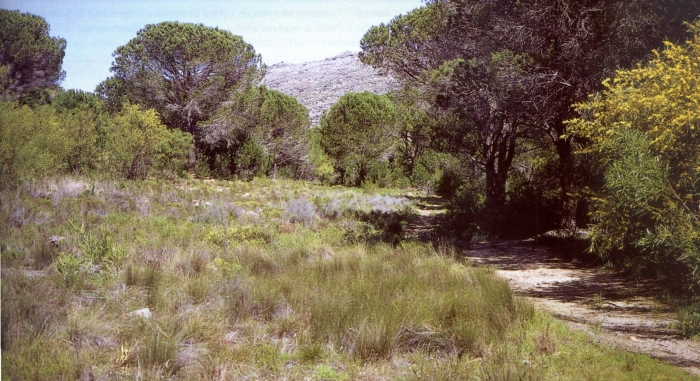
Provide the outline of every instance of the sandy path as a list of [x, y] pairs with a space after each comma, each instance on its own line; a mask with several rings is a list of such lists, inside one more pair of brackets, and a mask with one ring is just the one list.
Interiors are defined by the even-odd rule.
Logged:
[[538, 309], [544, 310], [565, 321], [574, 328], [587, 331], [602, 343], [636, 352], [644, 353], [700, 375], [700, 341], [685, 340], [674, 330], [669, 327], [676, 316], [670, 308], [654, 300], [653, 296], [656, 291], [651, 283], [632, 284], [620, 275], [598, 266], [591, 266], [559, 258], [549, 249], [530, 241], [512, 241], [496, 243], [473, 244], [465, 251], [465, 255], [479, 265], [493, 266], [499, 275], [505, 278], [517, 293], [528, 297]]

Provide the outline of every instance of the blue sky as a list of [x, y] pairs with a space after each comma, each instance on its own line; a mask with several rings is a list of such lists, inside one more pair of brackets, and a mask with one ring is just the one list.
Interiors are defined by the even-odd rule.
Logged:
[[359, 41], [370, 26], [389, 21], [396, 15], [403, 14], [422, 5], [420, 0], [204, 0], [200, 1], [94, 0], [0, 0], [0, 7], [39, 15], [45, 18], [51, 27], [50, 35], [67, 39], [66, 55], [63, 62], [66, 78], [61, 85], [65, 88], [91, 91], [108, 76], [114, 50], [136, 36], [137, 31], [146, 25], [166, 21], [193, 22], [231, 31], [253, 45], [268, 66], [282, 61], [295, 63], [322, 59], [346, 51], [359, 51]]

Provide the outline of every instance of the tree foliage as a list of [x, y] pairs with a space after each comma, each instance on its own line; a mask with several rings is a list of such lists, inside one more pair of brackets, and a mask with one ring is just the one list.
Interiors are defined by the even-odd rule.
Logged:
[[69, 140], [61, 133], [54, 110], [51, 106], [41, 106], [35, 109], [26, 106], [20, 106], [15, 103], [0, 101], [0, 176], [2, 180], [0, 186], [5, 187], [15, 186], [21, 182], [55, 173], [64, 169], [63, 159], [68, 151]]
[[560, 162], [559, 174], [560, 178], [562, 225], [570, 227], [574, 224], [575, 203], [571, 196], [574, 168], [570, 140], [560, 138], [567, 132], [564, 121], [572, 116], [570, 104], [585, 99], [585, 95], [598, 88], [600, 81], [618, 67], [632, 64], [666, 36], [677, 37], [683, 33], [679, 21], [695, 18], [700, 10], [700, 4], [692, 1], [657, 1], [647, 0], [625, 1], [583, 1], [537, 0], [517, 1], [434, 0], [427, 2], [427, 6], [397, 17], [389, 23], [370, 28], [361, 42], [363, 62], [379, 67], [387, 68], [410, 85], [421, 89], [438, 114], [447, 115], [444, 133], [452, 142], [450, 150], [463, 153], [465, 168], [477, 163], [485, 173], [488, 209], [499, 208], [505, 200], [504, 191], [509, 169], [520, 146], [519, 139], [545, 136], [555, 146]]
[[334, 162], [334, 168], [340, 174], [341, 182], [349, 180], [356, 185], [360, 185], [365, 179], [374, 163], [385, 160], [395, 142], [397, 114], [393, 102], [385, 95], [378, 95], [370, 92], [354, 93], [345, 93], [323, 116], [320, 123], [320, 144], [324, 151]]
[[[178, 128], [193, 135], [195, 143], [199, 142], [200, 131], [197, 127], [199, 122], [209, 119], [221, 103], [226, 101], [232, 90], [243, 89], [260, 80], [265, 71], [260, 56], [256, 54], [252, 46], [230, 32], [197, 24], [165, 22], [157, 24], [149, 24], [139, 31], [136, 37], [113, 52], [114, 60], [111, 70], [115, 76], [99, 85], [97, 91], [108, 100], [109, 107], [113, 108], [126, 99], [132, 103], [155, 109], [170, 128]], [[195, 158], [193, 154], [188, 165], [193, 168]]]
[[582, 116], [569, 122], [573, 133], [583, 135], [592, 142], [585, 150], [594, 154], [604, 175], [604, 186], [597, 190], [593, 205], [595, 224], [592, 230], [594, 249], [601, 255], [614, 261], [634, 264], [636, 268], [652, 268], [663, 275], [687, 285], [691, 284], [700, 292], [700, 212], [700, 97], [700, 23], [691, 26], [696, 36], [684, 45], [667, 42], [663, 50], [654, 52], [652, 61], [633, 69], [618, 71], [613, 79], [604, 81], [604, 91], [575, 107]]
[[510, 9], [497, 2], [467, 2], [456, 4], [445, 2], [435, 2], [426, 7], [396, 18], [390, 24], [372, 28], [364, 37], [362, 58], [368, 63], [390, 68], [414, 86], [421, 87], [433, 106], [441, 127], [440, 135], [447, 144], [445, 148], [462, 158], [465, 166], [477, 165], [485, 175], [488, 230], [498, 231], [498, 219], [506, 200], [506, 180], [520, 143], [533, 114], [532, 94], [536, 76], [527, 75], [532, 69], [533, 60], [526, 54], [522, 54], [525, 44], [517, 31], [518, 25], [508, 18]]
[[397, 113], [397, 130], [396, 159], [406, 177], [408, 177], [414, 186], [428, 186], [432, 179], [424, 165], [427, 153], [433, 145], [433, 137], [436, 126], [436, 122], [429, 112], [430, 104], [421, 99], [419, 92], [412, 89], [405, 89], [388, 94], [394, 103]]
[[153, 168], [166, 172], [166, 175], [176, 175], [184, 170], [187, 162], [188, 152], [192, 139], [191, 135], [177, 130], [171, 130], [161, 123], [159, 115], [154, 109], [143, 110], [137, 105], [125, 107], [121, 112], [112, 119], [107, 131], [109, 141], [107, 151], [109, 167], [119, 172], [126, 179], [145, 179]]
[[93, 93], [86, 92], [81, 90], [70, 89], [65, 91], [58, 91], [51, 102], [51, 104], [58, 112], [62, 112], [76, 110], [82, 110], [89, 109], [99, 113], [104, 112], [104, 102], [100, 97]]
[[276, 177], [279, 172], [288, 177], [297, 178], [308, 178], [311, 174], [309, 155], [310, 144], [307, 132], [310, 126], [309, 111], [294, 98], [278, 91], [268, 89], [264, 86], [260, 86], [234, 94], [230, 100], [223, 104], [210, 120], [202, 123], [203, 139], [210, 154], [209, 171], [222, 171], [221, 166], [228, 167], [226, 172], [230, 175], [236, 174], [245, 177], [257, 173], [262, 173], [268, 176]]
[[45, 103], [50, 99], [47, 90], [57, 89], [66, 74], [62, 69], [62, 63], [66, 46], [66, 40], [58, 37], [49, 36], [49, 26], [43, 18], [32, 14], [0, 9], [0, 66], [0, 99], [8, 101], [18, 101], [23, 104], [33, 105]]

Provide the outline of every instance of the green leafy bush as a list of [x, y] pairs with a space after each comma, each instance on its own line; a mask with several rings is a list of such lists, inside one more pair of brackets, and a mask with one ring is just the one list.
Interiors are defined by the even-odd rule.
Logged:
[[154, 109], [143, 111], [138, 105], [124, 107], [123, 111], [114, 117], [108, 128], [108, 166], [128, 179], [144, 179], [149, 175], [152, 168], [168, 173], [180, 173], [184, 171], [189, 153], [189, 147], [192, 139], [190, 135], [176, 130], [169, 130], [160, 122], [160, 118]]
[[615, 131], [609, 140], [602, 144], [603, 154], [614, 159], [604, 170], [605, 186], [593, 201], [592, 249], [611, 261], [636, 272], [650, 272], [668, 280], [669, 286], [697, 289], [700, 285], [700, 254], [700, 226], [695, 215], [687, 211], [685, 204], [669, 181], [669, 164], [651, 152], [649, 139], [641, 132], [629, 130]]
[[678, 320], [679, 324], [679, 328], [683, 334], [689, 337], [696, 335], [700, 335], [700, 302], [696, 302], [680, 310]]
[[102, 164], [101, 160], [104, 153], [105, 136], [104, 129], [108, 121], [106, 116], [87, 108], [83, 109], [77, 108], [72, 110], [62, 112], [57, 115], [57, 122], [63, 132], [63, 136], [68, 143], [67, 151], [62, 159], [63, 163], [62, 167], [67, 171], [76, 174], [86, 174], [98, 170]]
[[14, 103], [0, 102], [0, 175], [1, 181], [0, 187], [16, 186], [22, 181], [41, 177], [58, 172], [66, 167], [64, 159], [70, 150], [71, 144], [69, 137], [58, 122], [54, 109], [49, 106], [43, 106], [33, 109], [27, 106], [19, 106]]

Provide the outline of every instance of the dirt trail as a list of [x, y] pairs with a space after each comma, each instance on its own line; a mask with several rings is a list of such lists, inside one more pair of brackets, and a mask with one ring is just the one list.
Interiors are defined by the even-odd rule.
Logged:
[[[506, 242], [471, 244], [463, 253], [478, 265], [495, 267], [497, 273], [507, 280], [516, 293], [528, 297], [537, 308], [548, 312], [567, 323], [572, 328], [584, 330], [603, 344], [645, 354], [700, 375], [700, 341], [685, 340], [671, 326], [675, 319], [675, 313], [670, 307], [655, 300], [658, 290], [651, 282], [632, 283], [620, 274], [607, 269], [559, 257], [552, 249], [531, 241], [510, 241]], [[407, 231], [412, 237], [427, 238], [431, 236], [430, 229], [440, 212], [439, 200], [423, 200], [418, 203], [419, 215], [407, 226]]]
[[655, 300], [654, 295], [657, 291], [653, 284], [644, 282], [633, 284], [619, 274], [606, 269], [560, 258], [551, 250], [530, 241], [512, 241], [496, 243], [473, 244], [464, 252], [467, 257], [480, 265], [495, 267], [498, 274], [506, 279], [517, 293], [528, 297], [536, 306], [567, 322], [574, 328], [585, 330], [602, 343], [645, 354], [700, 375], [700, 342], [683, 339], [676, 330], [669, 327], [674, 320], [675, 314], [672, 309]]

